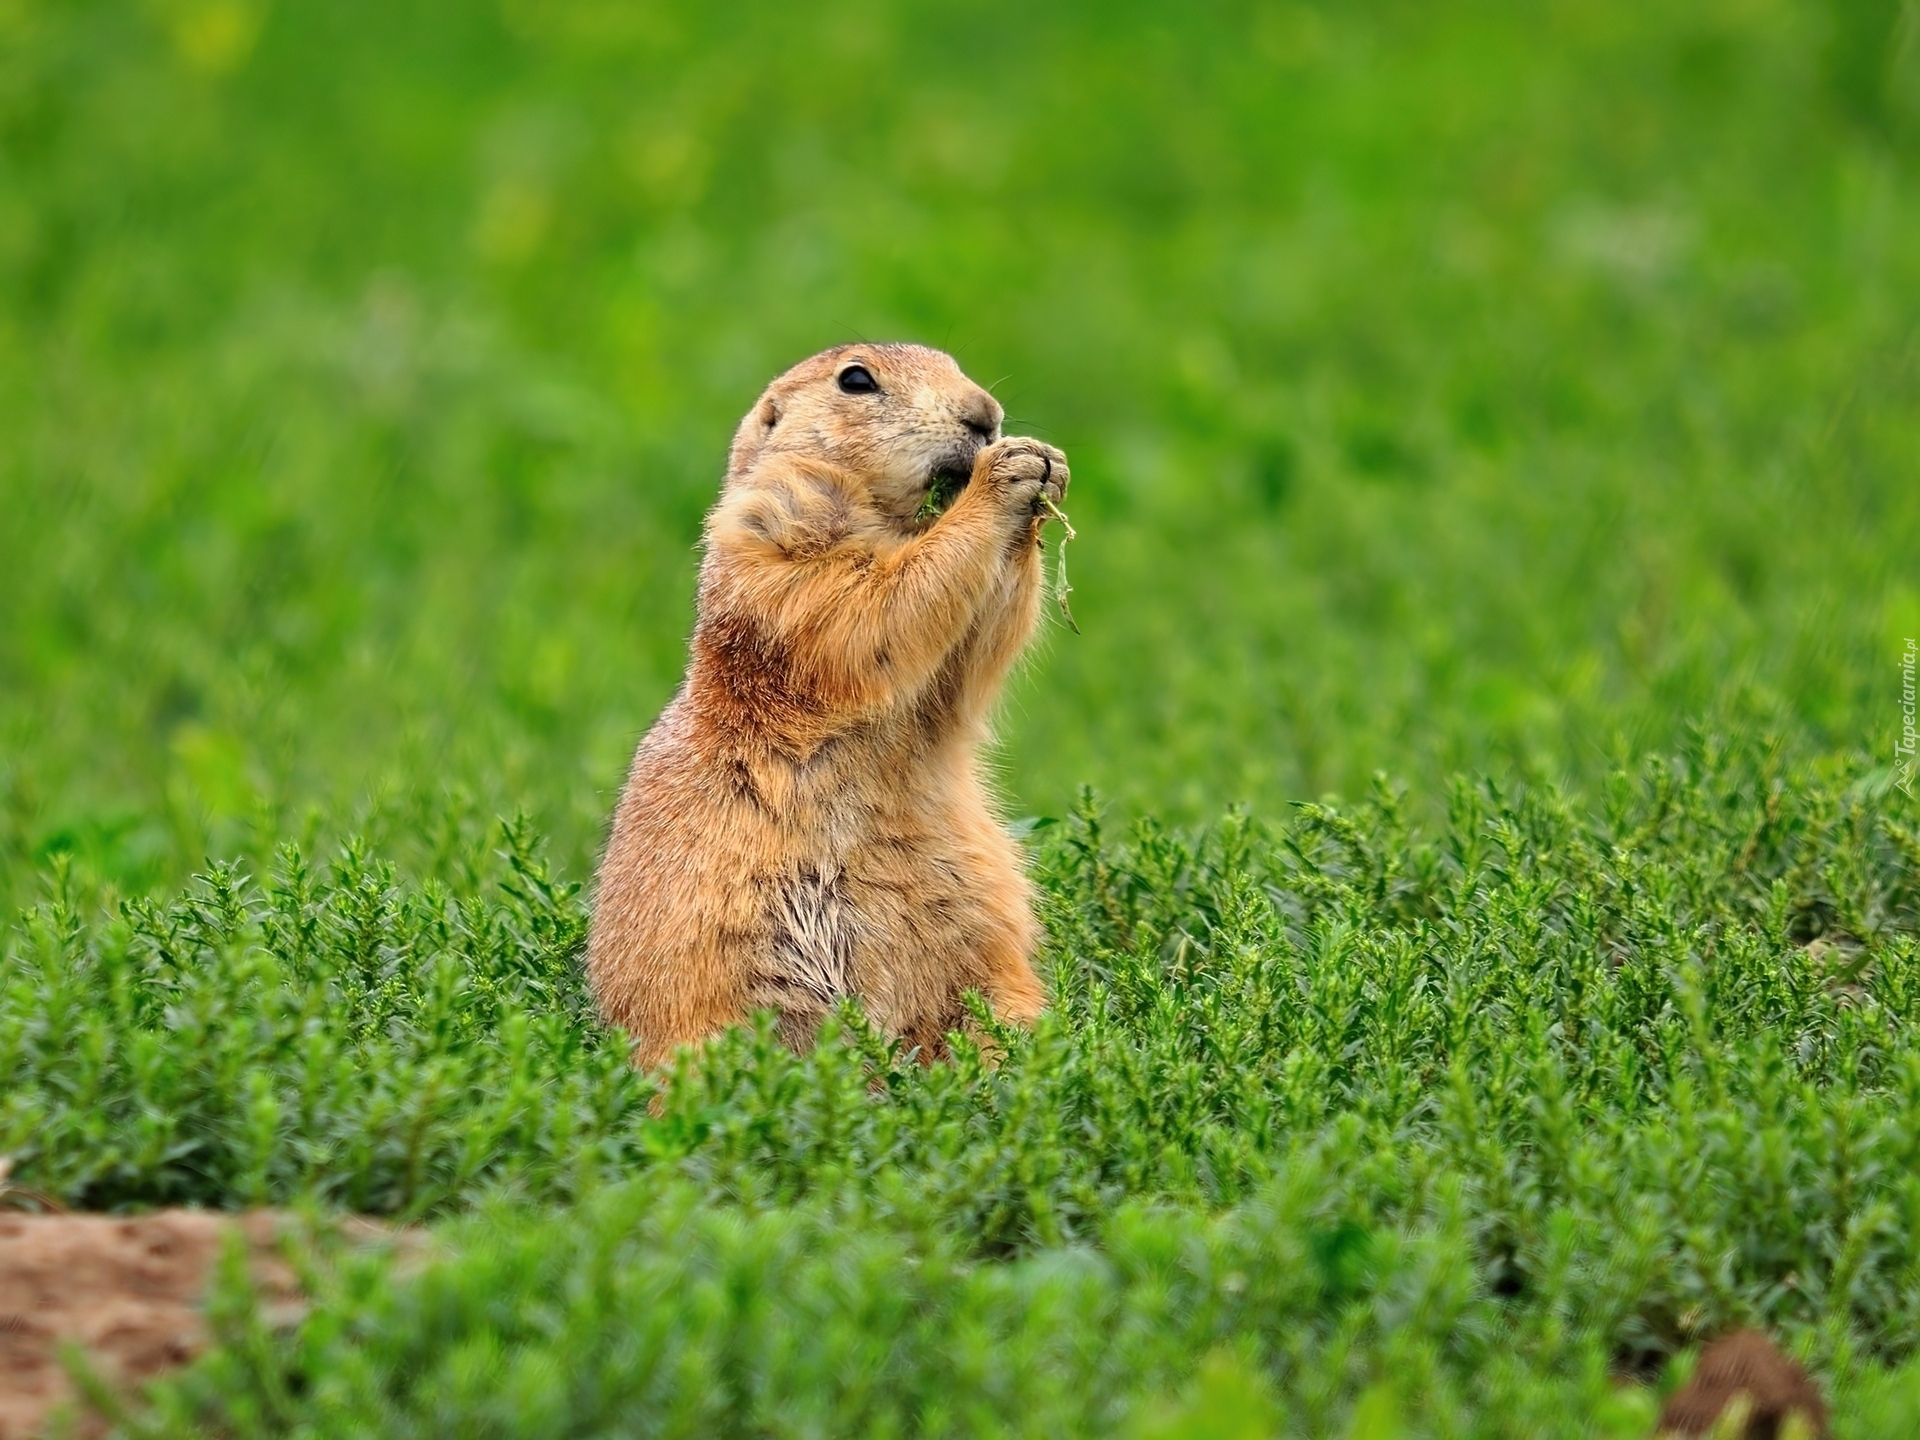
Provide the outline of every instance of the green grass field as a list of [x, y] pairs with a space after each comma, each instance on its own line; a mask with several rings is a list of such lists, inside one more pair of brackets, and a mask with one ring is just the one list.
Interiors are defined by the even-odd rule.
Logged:
[[[295, 1333], [267, 1329], [235, 1280], [214, 1305], [224, 1343], [128, 1426], [167, 1434], [1640, 1436], [1704, 1336], [1757, 1322], [1810, 1362], [1847, 1438], [1920, 1432], [1920, 805], [1903, 789], [1901, 655], [1920, 630], [1920, 11], [1911, 0], [1483, 3], [660, 6], [599, 0], [0, 0], [0, 906], [0, 1145], [19, 1181], [84, 1207], [281, 1204], [419, 1220], [443, 1242], [423, 1273], [317, 1247], [318, 1311]], [[1043, 887], [1054, 1014], [1003, 1061], [920, 1070], [849, 1015], [811, 1058], [738, 1034], [657, 1094], [590, 1015], [577, 969], [592, 861], [631, 748], [680, 678], [699, 532], [733, 425], [771, 374], [821, 346], [859, 336], [940, 344], [1074, 462], [1074, 635], [1055, 625], [1007, 699], [996, 761]]]

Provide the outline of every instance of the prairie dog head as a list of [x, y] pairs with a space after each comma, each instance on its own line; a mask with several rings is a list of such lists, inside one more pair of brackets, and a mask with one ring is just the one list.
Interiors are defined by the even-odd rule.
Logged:
[[987, 391], [967, 378], [950, 356], [922, 345], [893, 343], [842, 345], [808, 358], [775, 380], [740, 425], [731, 449], [728, 476], [731, 485], [772, 455], [795, 454], [826, 460], [866, 484], [868, 500], [881, 515], [911, 527], [922, 503], [936, 483], [954, 489], [968, 481], [977, 451], [999, 438], [1004, 409]]

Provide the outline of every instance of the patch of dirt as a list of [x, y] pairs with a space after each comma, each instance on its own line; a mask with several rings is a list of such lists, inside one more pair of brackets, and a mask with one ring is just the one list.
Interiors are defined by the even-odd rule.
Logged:
[[[275, 1248], [283, 1218], [267, 1211], [237, 1216], [177, 1209], [130, 1217], [70, 1214], [31, 1215], [0, 1210], [0, 1440], [24, 1440], [41, 1435], [50, 1412], [74, 1393], [57, 1353], [63, 1341], [78, 1344], [102, 1378], [124, 1391], [190, 1360], [209, 1340], [201, 1306], [228, 1230], [237, 1227], [247, 1243], [264, 1316], [271, 1321], [293, 1322], [304, 1309], [294, 1272]], [[98, 1421], [81, 1425], [80, 1434], [100, 1434]]]
[[1731, 1432], [1745, 1440], [1772, 1440], [1784, 1431], [1789, 1416], [1799, 1414], [1806, 1433], [1815, 1440], [1826, 1440], [1830, 1433], [1826, 1403], [1805, 1370], [1759, 1331], [1745, 1330], [1719, 1337], [1703, 1351], [1688, 1383], [1666, 1402], [1656, 1432], [1659, 1436], [1695, 1437], [1719, 1433], [1719, 1423], [1727, 1411], [1739, 1407], [1745, 1415]]

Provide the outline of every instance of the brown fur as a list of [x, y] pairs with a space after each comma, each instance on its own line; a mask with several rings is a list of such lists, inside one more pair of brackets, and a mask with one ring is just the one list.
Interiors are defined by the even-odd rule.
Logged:
[[[962, 995], [977, 988], [999, 1017], [1029, 1023], [1045, 1002], [1030, 962], [1038, 934], [1016, 848], [991, 812], [975, 760], [996, 691], [1035, 627], [1041, 594], [1040, 497], [1063, 495], [1069, 475], [1061, 452], [1029, 439], [998, 439], [1002, 408], [941, 352], [910, 345], [850, 345], [812, 357], [775, 380], [737, 430], [723, 494], [707, 520], [697, 619], [685, 684], [637, 749], [600, 872], [587, 960], [601, 1013], [633, 1036], [636, 1063], [649, 1067], [765, 1007], [776, 1010], [787, 1042], [804, 1049], [825, 1012], [842, 996], [857, 995], [876, 1024], [934, 1056], [964, 1017]], [[914, 519], [937, 471], [970, 477], [957, 499], [931, 524]], [[872, 373], [881, 393], [844, 394], [838, 378], [856, 362]]]
[[1659, 1436], [1704, 1436], [1710, 1434], [1725, 1409], [1744, 1396], [1747, 1416], [1740, 1433], [1747, 1440], [1776, 1440], [1790, 1415], [1799, 1414], [1813, 1440], [1824, 1440], [1829, 1435], [1827, 1410], [1819, 1393], [1802, 1367], [1779, 1351], [1763, 1333], [1750, 1330], [1731, 1333], [1713, 1341], [1702, 1354], [1687, 1385], [1667, 1400], [1656, 1429]]

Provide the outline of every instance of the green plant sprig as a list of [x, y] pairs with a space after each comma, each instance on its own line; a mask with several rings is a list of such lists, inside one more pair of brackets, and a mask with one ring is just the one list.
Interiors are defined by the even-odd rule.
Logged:
[[967, 482], [964, 478], [946, 474], [936, 474], [932, 479], [915, 515], [916, 523], [927, 524], [939, 518], [951, 505]]
[[1066, 568], [1066, 551], [1068, 543], [1077, 538], [1077, 534], [1067, 515], [1050, 496], [1042, 495], [1042, 502], [1049, 518], [1057, 521], [1064, 527], [1056, 559], [1056, 573], [1053, 591], [1053, 598], [1069, 627], [1077, 636], [1080, 632], [1070, 609], [1069, 598], [1072, 591]]

